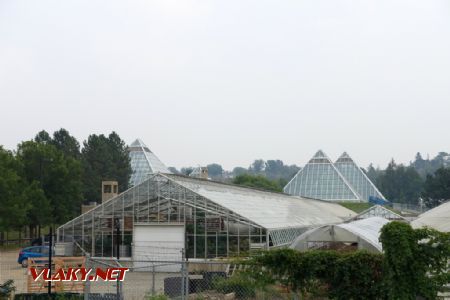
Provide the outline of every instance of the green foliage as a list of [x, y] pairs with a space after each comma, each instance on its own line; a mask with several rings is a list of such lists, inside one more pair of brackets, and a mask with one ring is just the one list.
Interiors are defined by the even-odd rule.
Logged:
[[29, 214], [33, 220], [39, 221], [39, 224], [29, 224], [32, 225], [48, 225], [40, 217], [42, 214], [38, 210], [48, 211], [50, 210], [53, 217], [50, 221], [54, 223], [62, 223], [75, 216], [79, 213], [82, 200], [82, 174], [81, 163], [74, 158], [66, 155], [49, 142], [43, 142], [27, 141], [22, 143], [18, 147], [17, 158], [21, 165], [21, 176], [29, 187], [25, 192], [26, 196], [29, 200], [33, 198]]
[[229, 278], [215, 278], [213, 285], [214, 289], [221, 293], [227, 294], [230, 293], [235, 293], [236, 299], [247, 299], [255, 297], [256, 291], [257, 286], [254, 280], [253, 280], [248, 276], [243, 276], [242, 274], [238, 274]]
[[423, 159], [420, 153], [417, 153], [415, 159], [411, 164], [423, 179], [425, 179], [427, 175], [435, 173], [438, 169], [443, 167], [444, 165], [444, 158], [449, 155], [448, 153], [444, 152], [439, 152], [437, 156], [431, 159], [427, 158], [428, 159]]
[[147, 300], [169, 300], [169, 298], [165, 295], [161, 294], [159, 295], [151, 295], [145, 298]]
[[357, 213], [359, 213], [373, 206], [373, 204], [372, 203], [364, 202], [339, 202], [340, 205]]
[[436, 299], [438, 291], [446, 284], [450, 282], [450, 276], [448, 272], [448, 262], [450, 258], [450, 237], [448, 233], [443, 233], [430, 229], [412, 229], [409, 224], [398, 222], [391, 222], [383, 227], [381, 231], [380, 240], [382, 242], [384, 251], [384, 280], [388, 293], [389, 299], [415, 299], [418, 297], [423, 297], [427, 299]]
[[409, 224], [398, 222], [390, 222], [382, 228], [380, 239], [383, 244], [384, 254], [374, 254], [363, 251], [349, 252], [325, 251], [314, 250], [305, 252], [301, 252], [290, 249], [281, 249], [264, 252], [248, 261], [248, 276], [260, 285], [282, 284], [295, 292], [299, 292], [306, 297], [326, 297], [330, 299], [394, 299], [405, 300], [422, 298], [427, 299], [437, 299], [437, 295], [450, 281], [449, 265], [450, 257], [450, 234], [430, 229], [412, 229]]
[[282, 192], [282, 188], [277, 181], [274, 181], [270, 180], [263, 176], [246, 174], [242, 174], [242, 175], [237, 176], [231, 181], [235, 184], [254, 188], [258, 188], [270, 191], [278, 192]]
[[376, 182], [379, 189], [388, 200], [395, 202], [417, 204], [423, 189], [423, 180], [417, 172], [412, 166], [406, 167], [402, 165], [398, 165], [392, 160], [389, 164], [386, 170], [379, 175]]
[[28, 207], [25, 199], [23, 196], [22, 191], [24, 183], [20, 175], [20, 165], [11, 152], [4, 150], [0, 145], [0, 231], [6, 230], [7, 231], [20, 228], [26, 221], [26, 215]]
[[277, 283], [283, 284], [295, 292], [299, 292], [305, 296], [317, 297], [326, 296], [332, 299], [378, 299], [383, 292], [382, 281], [382, 255], [361, 251], [346, 253], [341, 253], [334, 251], [316, 251], [300, 252], [290, 249], [282, 249], [261, 253], [263, 254], [255, 257], [249, 263], [252, 267], [251, 276], [266, 285]]
[[423, 197], [425, 200], [425, 204], [429, 207], [434, 207], [450, 199], [450, 168], [444, 168], [442, 167], [436, 171], [434, 175], [427, 175], [424, 188]]
[[0, 300], [5, 300], [10, 299], [11, 294], [15, 291], [14, 281], [12, 280], [8, 280], [2, 284], [0, 284]]
[[101, 202], [101, 182], [105, 180], [117, 180], [119, 184], [119, 193], [128, 189], [129, 180], [132, 172], [127, 147], [124, 141], [119, 137], [117, 133], [113, 132], [107, 137], [103, 134], [97, 135], [90, 135], [84, 143], [84, 147], [82, 151], [82, 159], [84, 174], [84, 199], [91, 201]]
[[217, 164], [218, 163], [214, 163], [212, 164], [208, 164], [207, 166], [208, 172], [208, 176], [212, 178], [218, 178], [222, 177], [224, 171], [221, 165]]

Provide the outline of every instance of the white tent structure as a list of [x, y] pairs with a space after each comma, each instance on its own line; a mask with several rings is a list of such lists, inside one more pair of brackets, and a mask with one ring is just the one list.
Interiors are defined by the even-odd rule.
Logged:
[[378, 253], [382, 252], [382, 246], [379, 240], [380, 231], [382, 227], [390, 221], [380, 217], [372, 217], [347, 223], [332, 225], [325, 225], [310, 230], [297, 237], [291, 245], [290, 248], [296, 249], [301, 251], [305, 251], [311, 249], [338, 249], [347, 248], [364, 249], [371, 252]]
[[413, 228], [429, 227], [443, 232], [450, 232], [450, 201], [438, 206], [420, 215], [417, 219], [412, 221], [411, 224]]

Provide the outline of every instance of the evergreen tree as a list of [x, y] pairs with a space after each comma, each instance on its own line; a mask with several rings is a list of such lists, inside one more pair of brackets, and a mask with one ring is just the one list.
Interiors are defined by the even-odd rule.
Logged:
[[442, 203], [450, 200], [450, 168], [446, 168], [442, 167], [436, 171], [434, 175], [428, 175], [425, 182], [423, 195], [425, 203], [428, 207], [432, 207], [437, 206]]
[[132, 171], [127, 146], [117, 133], [113, 132], [107, 138], [104, 134], [96, 135], [90, 135], [87, 140], [83, 143], [82, 156], [82, 161], [84, 173], [84, 194], [85, 200], [101, 202], [101, 182], [107, 180], [114, 180], [118, 181], [119, 187], [119, 193], [129, 188], [129, 181]]
[[418, 173], [412, 166], [408, 167], [401, 165], [397, 165], [392, 159], [385, 171], [380, 175], [378, 177], [376, 181], [379, 189], [388, 200], [395, 202], [417, 204], [423, 188], [423, 181]]
[[20, 229], [27, 222], [26, 217], [29, 207], [22, 194], [23, 184], [19, 173], [20, 167], [18, 162], [10, 151], [5, 150], [0, 145], [0, 232], [16, 229]]
[[[27, 141], [18, 145], [17, 157], [22, 166], [22, 177], [29, 187], [28, 196], [28, 200], [32, 196], [39, 196], [40, 206], [32, 209], [41, 209], [45, 212], [48, 208], [45, 205], [49, 203], [53, 223], [60, 224], [79, 214], [82, 197], [82, 175], [81, 162], [71, 157], [67, 157], [53, 145], [47, 141], [43, 142]], [[42, 198], [39, 189], [43, 191], [44, 195]], [[38, 225], [46, 225], [48, 224], [42, 223]]]
[[63, 152], [66, 156], [72, 157], [76, 159], [80, 159], [80, 145], [76, 138], [70, 135], [70, 134], [66, 129], [62, 128], [59, 130], [54, 132], [53, 137], [53, 139], [49, 142], [52, 144], [59, 150]]

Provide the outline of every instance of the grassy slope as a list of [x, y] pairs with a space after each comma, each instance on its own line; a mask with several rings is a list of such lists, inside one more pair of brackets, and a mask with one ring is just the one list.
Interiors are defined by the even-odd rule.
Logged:
[[373, 205], [374, 204], [365, 202], [366, 203], [362, 203], [356, 202], [358, 203], [352, 202], [340, 202], [339, 204], [357, 213], [359, 213], [373, 206]]

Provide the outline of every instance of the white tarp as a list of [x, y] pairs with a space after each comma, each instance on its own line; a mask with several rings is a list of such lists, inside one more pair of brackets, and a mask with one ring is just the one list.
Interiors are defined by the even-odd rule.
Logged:
[[310, 230], [301, 235], [294, 240], [290, 247], [294, 249], [303, 250], [308, 250], [308, 243], [333, 242], [358, 243], [358, 249], [364, 249], [375, 252], [382, 252], [382, 246], [379, 240], [380, 231], [383, 226], [390, 221], [380, 217], [372, 217], [370, 218], [364, 219], [351, 222], [334, 225], [326, 225], [316, 228]]

